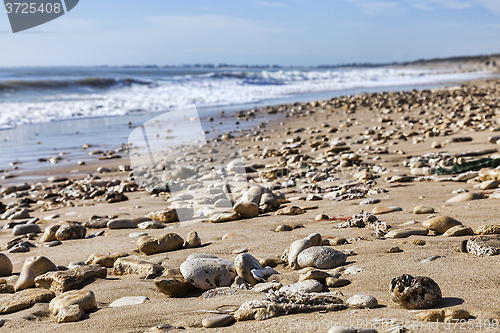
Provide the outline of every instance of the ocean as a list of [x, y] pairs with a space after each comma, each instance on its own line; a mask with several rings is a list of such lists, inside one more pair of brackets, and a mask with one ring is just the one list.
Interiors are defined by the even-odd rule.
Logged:
[[[217, 114], [262, 106], [330, 98], [341, 95], [388, 90], [406, 90], [415, 88], [432, 87], [454, 82], [489, 77], [490, 72], [453, 73], [445, 71], [387, 67], [351, 67], [327, 68], [307, 67], [279, 68], [269, 67], [187, 66], [175, 67], [140, 66], [136, 67], [46, 67], [0, 68], [0, 168], [8, 168], [9, 162], [18, 161], [29, 167], [38, 167], [36, 159], [50, 157], [62, 151], [68, 151], [88, 143], [111, 149], [127, 142], [127, 137], [131, 131], [129, 122], [136, 126], [166, 111], [192, 105], [206, 117]], [[235, 129], [234, 123], [227, 123], [216, 129], [220, 131]], [[251, 121], [238, 127], [253, 126]]]

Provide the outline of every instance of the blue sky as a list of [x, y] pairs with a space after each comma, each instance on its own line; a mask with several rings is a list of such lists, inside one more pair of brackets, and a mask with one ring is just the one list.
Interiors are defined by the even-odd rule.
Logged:
[[449, 56], [500, 53], [500, 0], [336, 0], [324, 1], [304, 0], [214, 1], [126, 0], [81, 0], [77, 7], [62, 17], [46, 24], [23, 33], [11, 34], [6, 11], [0, 11], [0, 66], [98, 65], [211, 63], [303, 65], [333, 64], [357, 62], [387, 62]]

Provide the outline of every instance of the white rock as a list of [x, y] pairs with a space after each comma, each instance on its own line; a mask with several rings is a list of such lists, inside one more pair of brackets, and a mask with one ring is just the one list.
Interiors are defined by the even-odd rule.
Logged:
[[348, 306], [358, 308], [373, 308], [378, 306], [378, 302], [376, 298], [368, 295], [354, 295], [347, 300], [346, 303]]
[[196, 259], [193, 259], [183, 262], [180, 267], [181, 272], [186, 281], [198, 288], [207, 290], [219, 287], [225, 287], [229, 286], [233, 283], [236, 276], [236, 270], [233, 262], [223, 259], [200, 258]]
[[129, 297], [123, 297], [117, 300], [116, 300], [109, 305], [109, 307], [118, 307], [131, 305], [135, 305], [142, 304], [149, 300], [150, 299], [144, 296], [131, 296]]

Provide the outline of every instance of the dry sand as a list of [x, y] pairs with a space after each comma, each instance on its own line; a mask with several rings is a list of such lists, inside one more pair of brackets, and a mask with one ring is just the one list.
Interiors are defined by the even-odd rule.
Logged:
[[[152, 281], [132, 275], [116, 276], [109, 268], [107, 280], [98, 279], [83, 286], [95, 293], [99, 308], [78, 322], [58, 324], [50, 317], [47, 304], [38, 304], [30, 309], [1, 316], [6, 321], [1, 331], [12, 332], [144, 332], [158, 324], [168, 324], [185, 328], [177, 331], [251, 332], [325, 332], [336, 323], [364, 324], [385, 318], [405, 322], [414, 321], [419, 310], [405, 310], [390, 300], [389, 283], [393, 277], [403, 274], [427, 276], [439, 283], [444, 299], [435, 308], [466, 309], [472, 316], [470, 322], [449, 327], [442, 323], [434, 327], [420, 321], [422, 327], [408, 332], [498, 331], [481, 327], [485, 320], [500, 318], [499, 277], [498, 257], [478, 257], [460, 252], [460, 242], [470, 237], [417, 236], [401, 239], [378, 239], [372, 230], [355, 228], [337, 229], [338, 221], [314, 221], [315, 216], [321, 213], [337, 218], [353, 216], [363, 210], [370, 212], [374, 205], [359, 206], [361, 199], [337, 202], [326, 200], [311, 202], [297, 200], [287, 204], [302, 207], [316, 204], [318, 208], [296, 216], [277, 216], [273, 213], [263, 214], [255, 218], [217, 224], [198, 218], [189, 223], [171, 223], [166, 230], [146, 230], [150, 236], [158, 236], [168, 232], [174, 232], [185, 238], [190, 231], [198, 231], [204, 247], [145, 256], [149, 260], [158, 260], [167, 268], [176, 268], [192, 253], [210, 253], [225, 259], [234, 260], [233, 250], [243, 248], [257, 258], [278, 257], [294, 241], [315, 232], [320, 233], [324, 239], [343, 237], [350, 239], [350, 243], [334, 247], [340, 250], [352, 250], [357, 254], [348, 258], [346, 267], [354, 265], [363, 267], [365, 271], [352, 275], [341, 275], [353, 283], [344, 287], [332, 289], [341, 292], [343, 301], [356, 293], [375, 296], [381, 306], [374, 309], [348, 309], [335, 312], [295, 314], [258, 321], [243, 321], [224, 328], [204, 329], [200, 322], [222, 306], [228, 309], [235, 309], [247, 300], [263, 298], [263, 293], [241, 290], [234, 295], [203, 299], [198, 291], [182, 298], [170, 298], [159, 292]], [[375, 187], [385, 187], [389, 192], [373, 195], [381, 201], [380, 206], [400, 206], [403, 211], [380, 215], [380, 219], [395, 228], [410, 220], [424, 221], [428, 215], [416, 215], [411, 212], [416, 205], [434, 206], [437, 216], [450, 216], [475, 229], [481, 225], [498, 224], [498, 198], [446, 204], [454, 190], [463, 189], [475, 192], [474, 183], [458, 182], [428, 182], [388, 183], [385, 179], [394, 175], [411, 174], [402, 162], [433, 151], [456, 153], [497, 147], [487, 141], [496, 125], [481, 132], [476, 126], [462, 127], [448, 126], [453, 132], [448, 136], [427, 137], [422, 133], [406, 139], [391, 139], [377, 145], [368, 136], [366, 142], [355, 143], [366, 129], [382, 126], [374, 131], [381, 133], [393, 129], [407, 134], [413, 130], [420, 132], [425, 124], [416, 123], [413, 129], [402, 127], [404, 116], [424, 121], [431, 113], [441, 114], [451, 122], [459, 120], [449, 116], [453, 101], [440, 99], [439, 93], [432, 95], [436, 111], [418, 106], [397, 112], [388, 105], [372, 109], [359, 107], [347, 113], [345, 108], [324, 107], [319, 103], [307, 108], [297, 115], [287, 112], [290, 116], [268, 125], [261, 132], [266, 141], [252, 141], [256, 136], [236, 138], [240, 147], [250, 147], [244, 155], [261, 153], [264, 147], [280, 149], [280, 143], [298, 135], [307, 142], [299, 150], [315, 158], [327, 148], [311, 152], [309, 145], [317, 135], [325, 135], [332, 141], [335, 137], [345, 141], [354, 152], [367, 147], [388, 147], [389, 154], [361, 154], [361, 158], [370, 169], [376, 164], [387, 169], [377, 177]], [[53, 210], [42, 212], [39, 204], [31, 204], [32, 216], [39, 218], [42, 230], [49, 225], [66, 221], [84, 222], [94, 215], [128, 217], [139, 217], [167, 207], [164, 196], [152, 196], [144, 191], [127, 193], [128, 201], [111, 204], [94, 200], [74, 200], [75, 207], [57, 207]], [[136, 239], [127, 236], [139, 230], [105, 230], [105, 236], [88, 239], [64, 241], [61, 246], [46, 249], [38, 239], [32, 241], [38, 246], [27, 253], [6, 253], [13, 263], [15, 275], [19, 273], [26, 257], [38, 255], [46, 256], [56, 264], [65, 266], [74, 261], [84, 261], [93, 253], [137, 252]], [[495, 122], [500, 113], [500, 95], [477, 96], [477, 101], [494, 105], [490, 110], [480, 103], [476, 113], [489, 112], [493, 114], [489, 119]], [[107, 307], [112, 301], [124, 296], [147, 296], [150, 300], [144, 304], [117, 308]], [[359, 167], [347, 167], [337, 174], [341, 180], [317, 183], [324, 187], [345, 183]], [[283, 275], [284, 282], [292, 283], [299, 274], [282, 264], [275, 268]], [[87, 166], [92, 173], [99, 164], [114, 167], [127, 161], [123, 159], [99, 162]], [[288, 232], [273, 232], [280, 224], [301, 224], [305, 227]], [[295, 187], [281, 190], [288, 199], [307, 195]], [[466, 85], [476, 87], [499, 87], [500, 81], [478, 81]], [[0, 229], [0, 242], [2, 246], [14, 237], [11, 230]], [[127, 172], [98, 175], [104, 179], [127, 180]], [[472, 142], [446, 143], [450, 138], [470, 135]], [[246, 161], [271, 165], [280, 158]], [[286, 135], [286, 129], [305, 128], [304, 132]], [[386, 253], [392, 246], [399, 246], [404, 252]], [[415, 245], [408, 240], [423, 239], [426, 245]], [[441, 257], [427, 264], [420, 261], [433, 256]], [[44, 221], [44, 217], [54, 214], [61, 215], [54, 220]], [[431, 146], [434, 141], [442, 143], [444, 148], [436, 149]], [[322, 133], [310, 134], [307, 129], [319, 129]], [[5, 204], [16, 201], [12, 198], [0, 200]], [[328, 130], [334, 126], [339, 132], [329, 134]], [[379, 118], [391, 118], [392, 122], [381, 122]], [[283, 106], [283, 110], [298, 109], [293, 106]], [[414, 137], [422, 137], [422, 142], [414, 143]], [[6, 279], [13, 284], [17, 276]], [[99, 231], [88, 229], [87, 234]], [[331, 127], [320, 127], [327, 122]]]

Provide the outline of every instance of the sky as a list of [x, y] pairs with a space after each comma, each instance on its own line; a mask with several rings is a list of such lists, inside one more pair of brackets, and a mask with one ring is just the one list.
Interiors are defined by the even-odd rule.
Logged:
[[20, 66], [123, 65], [170, 65], [204, 63], [304, 65], [359, 63], [382, 63], [441, 57], [500, 53], [500, 0], [274, 0], [243, 1], [208, 0], [80, 0], [79, 4], [71, 11], [58, 19], [24, 32], [13, 34], [5, 11], [0, 11], [0, 67]]

